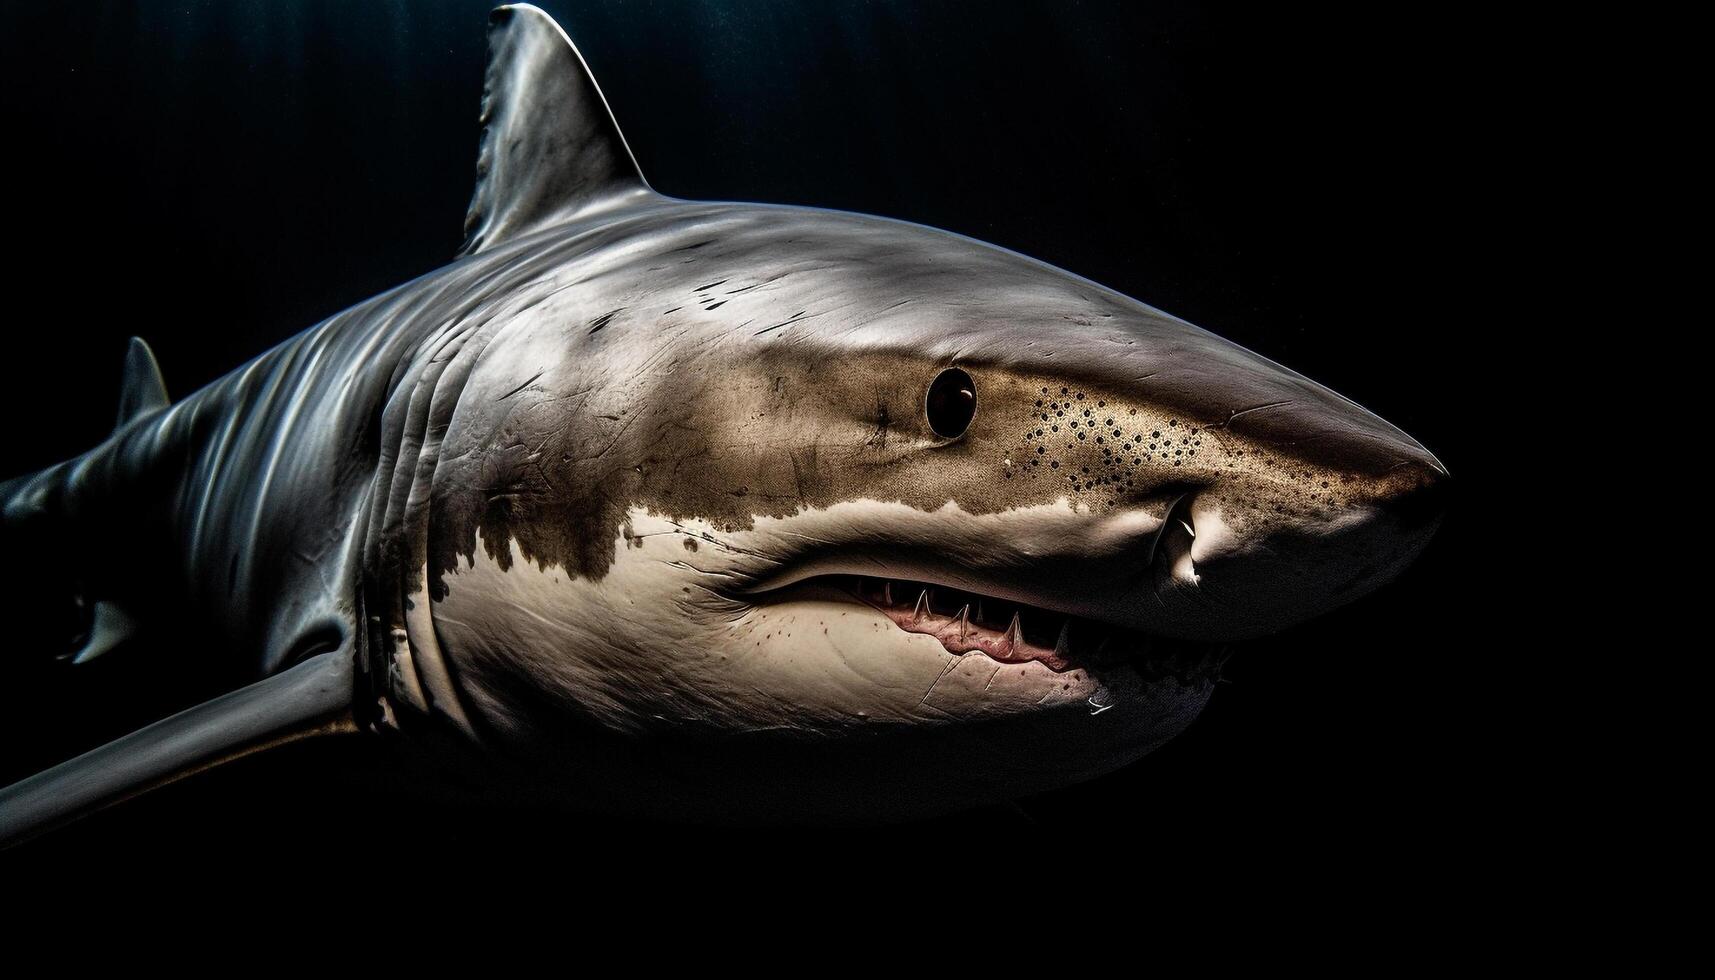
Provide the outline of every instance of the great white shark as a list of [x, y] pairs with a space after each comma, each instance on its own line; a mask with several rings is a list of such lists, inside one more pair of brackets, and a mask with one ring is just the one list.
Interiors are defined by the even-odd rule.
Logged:
[[481, 762], [472, 771], [575, 806], [716, 820], [898, 819], [1002, 800], [1092, 777], [1134, 760], [1184, 729], [1206, 703], [1226, 644], [1279, 631], [1384, 585], [1424, 547], [1440, 519], [1447, 470], [1413, 438], [1328, 388], [1184, 321], [1077, 276], [993, 245], [902, 221], [808, 208], [673, 200], [647, 185], [576, 47], [544, 12], [521, 4], [492, 13], [477, 181], [460, 256], [451, 264], [336, 315], [174, 405], [143, 342], [131, 345], [117, 430], [85, 455], [0, 486], [7, 546], [151, 555], [147, 578], [102, 565], [79, 569], [78, 589], [94, 615], [78, 660], [103, 654], [161, 623], [197, 622], [197, 639], [243, 661], [256, 682], [0, 791], [0, 839], [15, 840], [183, 775], [284, 741], [325, 734], [381, 736]]

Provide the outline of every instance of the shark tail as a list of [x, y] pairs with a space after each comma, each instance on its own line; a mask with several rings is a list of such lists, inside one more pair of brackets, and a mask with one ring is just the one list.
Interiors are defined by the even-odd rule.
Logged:
[[[0, 481], [0, 536], [6, 554], [55, 554], [69, 535], [75, 536], [80, 501], [96, 468], [86, 464], [99, 450], [26, 476]], [[89, 594], [89, 583], [78, 581], [73, 572], [70, 583], [74, 644], [58, 655], [83, 664], [122, 645], [138, 632], [139, 618], [120, 601]], [[115, 433], [115, 437], [139, 420], [169, 407], [169, 399], [162, 374], [151, 349], [141, 338], [131, 338], [124, 362]], [[60, 592], [49, 601], [63, 601], [67, 584], [49, 568], [31, 587], [59, 587]]]

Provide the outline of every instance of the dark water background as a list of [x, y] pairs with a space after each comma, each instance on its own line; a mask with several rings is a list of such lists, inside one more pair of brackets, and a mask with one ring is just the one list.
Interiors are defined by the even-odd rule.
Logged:
[[[1471, 299], [1469, 181], [1475, 94], [1460, 70], [1468, 28], [1419, 12], [1215, 11], [1194, 3], [618, 2], [542, 2], [582, 48], [653, 186], [671, 196], [810, 204], [906, 218], [993, 241], [1089, 277], [1216, 331], [1347, 394], [1418, 437], [1454, 471], [1458, 503], [1429, 552], [1395, 584], [1347, 609], [1240, 652], [1206, 714], [1184, 736], [1125, 772], [1024, 804], [1036, 825], [986, 830], [1015, 816], [975, 813], [925, 826], [840, 833], [840, 848], [907, 855], [923, 841], [972, 834], [1090, 842], [1089, 863], [1135, 857], [1209, 867], [1280, 854], [1335, 868], [1430, 864], [1496, 832], [1478, 719], [1493, 671], [1475, 621], [1487, 588], [1470, 580], [1479, 542], [1474, 518], [1489, 478], [1481, 444], [1488, 380], [1476, 366], [1496, 326]], [[32, 336], [35, 353], [10, 365], [0, 407], [8, 421], [7, 476], [68, 457], [100, 441], [111, 424], [125, 337], [139, 333], [156, 348], [171, 392], [182, 396], [329, 314], [447, 261], [458, 244], [475, 152], [487, 2], [10, 4], [0, 11], [0, 95], [9, 132], [10, 334]], [[241, 765], [106, 813], [11, 855], [43, 864], [144, 859], [193, 868], [264, 853], [317, 869], [376, 863], [376, 850], [449, 854], [457, 862], [586, 861], [585, 840], [612, 841], [645, 869], [688, 868], [723, 857], [815, 875], [826, 835], [573, 825], [557, 816], [432, 805], [350, 776], [328, 783], [318, 749]], [[75, 678], [10, 648], [0, 723], [0, 780], [20, 776], [199, 699], [198, 681], [159, 656], [92, 665]], [[41, 642], [28, 610], [7, 609], [16, 648]], [[182, 623], [161, 651], [197, 645], [196, 624]]]

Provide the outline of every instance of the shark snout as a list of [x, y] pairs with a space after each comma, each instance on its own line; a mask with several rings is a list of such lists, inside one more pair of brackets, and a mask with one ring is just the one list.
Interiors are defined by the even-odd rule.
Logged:
[[1403, 435], [1376, 450], [1377, 455], [1341, 471], [1288, 458], [1215, 481], [1189, 495], [1170, 514], [1152, 562], [1157, 594], [1174, 612], [1175, 625], [1185, 632], [1227, 639], [1274, 632], [1343, 605], [1391, 581], [1418, 555], [1439, 525], [1446, 508], [1450, 478], [1445, 467], [1421, 445]]
[[1437, 525], [1445, 513], [1450, 495], [1449, 473], [1437, 459], [1424, 450], [1420, 458], [1403, 461], [1398, 465], [1397, 479], [1386, 489], [1376, 504], [1402, 529], [1409, 531]]

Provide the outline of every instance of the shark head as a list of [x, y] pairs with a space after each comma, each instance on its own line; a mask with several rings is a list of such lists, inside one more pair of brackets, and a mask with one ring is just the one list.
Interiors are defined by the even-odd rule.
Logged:
[[1415, 440], [1343, 396], [1211, 333], [1079, 277], [995, 246], [904, 222], [813, 209], [673, 201], [644, 185], [582, 61], [558, 27], [532, 7], [496, 11], [479, 182], [465, 258], [444, 273], [449, 289], [487, 289], [481, 328], [441, 419], [412, 556], [417, 598], [395, 631], [411, 662], [392, 694], [507, 750], [577, 796], [746, 816], [897, 817], [1006, 798], [1087, 778], [1129, 762], [1181, 731], [1204, 706], [1228, 644], [1276, 632], [1385, 585], [1425, 546], [1440, 517], [1446, 469]]

